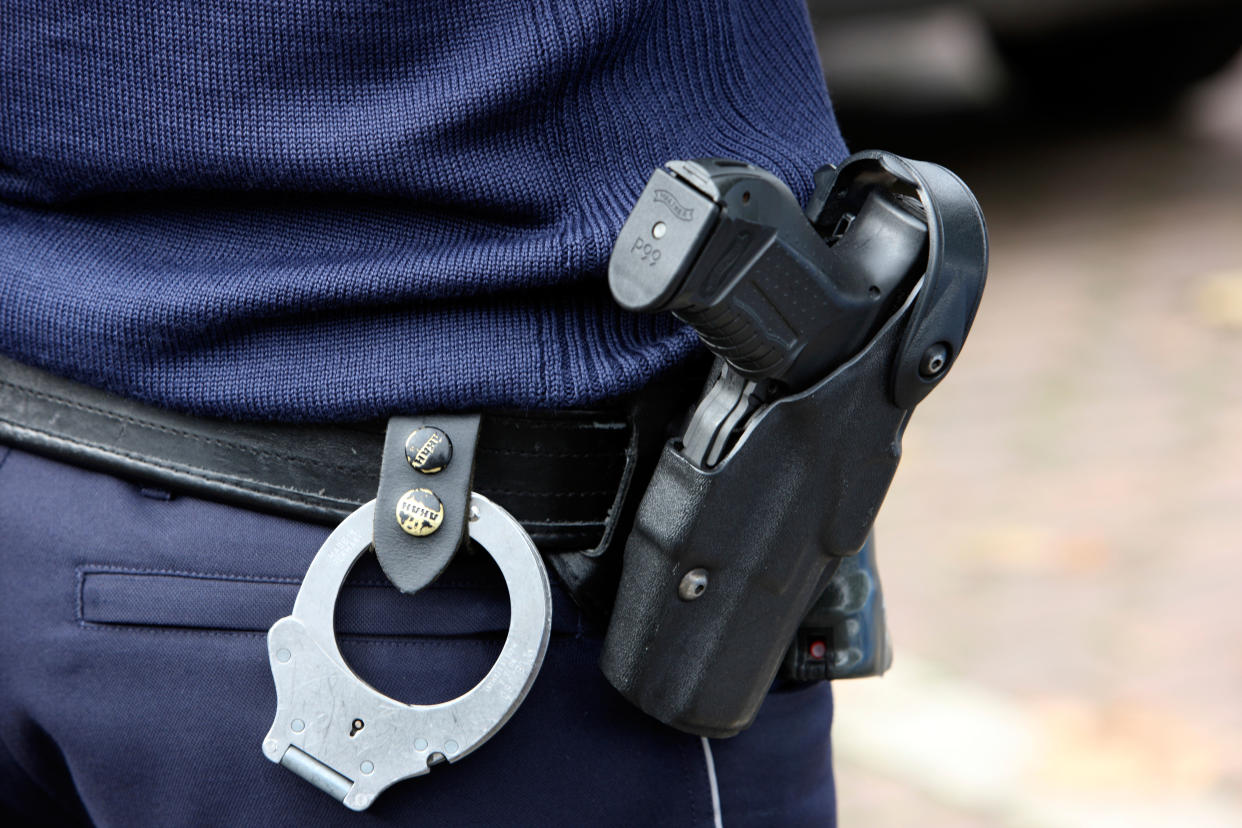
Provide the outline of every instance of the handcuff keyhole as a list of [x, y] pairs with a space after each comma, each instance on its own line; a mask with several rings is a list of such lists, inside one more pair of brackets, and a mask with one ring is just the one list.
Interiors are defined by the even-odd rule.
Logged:
[[349, 735], [351, 738], [355, 736], [357, 732], [361, 731], [364, 728], [365, 724], [363, 720], [357, 718], [352, 721], [351, 728]]

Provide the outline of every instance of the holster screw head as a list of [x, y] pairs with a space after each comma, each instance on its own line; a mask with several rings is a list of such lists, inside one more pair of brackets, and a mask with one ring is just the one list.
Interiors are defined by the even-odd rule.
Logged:
[[919, 373], [923, 378], [930, 379], [940, 375], [946, 369], [949, 359], [949, 351], [946, 343], [938, 343], [931, 346], [924, 352], [919, 365]]
[[678, 597], [685, 601], [697, 600], [705, 591], [708, 583], [708, 574], [706, 569], [700, 568], [695, 568], [686, 573], [683, 577], [678, 587]]

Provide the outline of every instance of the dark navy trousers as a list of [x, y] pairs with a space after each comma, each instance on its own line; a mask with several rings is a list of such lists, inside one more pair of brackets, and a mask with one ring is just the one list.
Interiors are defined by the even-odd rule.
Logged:
[[[596, 666], [603, 631], [588, 621], [555, 583], [553, 633], [542, 671], [525, 703], [500, 733], [470, 756], [387, 790], [368, 811], [357, 815], [261, 755], [261, 742], [274, 716], [276, 699], [265, 644], [266, 627], [291, 611], [301, 577], [329, 529], [161, 491], [0, 446], [0, 815], [28, 823], [136, 826], [269, 824], [290, 826], [397, 824], [414, 825], [767, 826], [832, 825], [835, 807], [829, 747], [832, 702], [827, 684], [771, 693], [753, 728], [732, 739], [707, 741], [664, 727], [627, 704], [605, 681]], [[358, 564], [339, 600], [336, 620], [343, 656], [364, 679], [401, 701], [427, 703], [455, 697], [483, 676], [499, 651], [508, 622], [507, 595], [500, 575], [485, 555], [464, 555], [433, 586], [413, 597], [402, 596], [388, 584], [370, 555]]]

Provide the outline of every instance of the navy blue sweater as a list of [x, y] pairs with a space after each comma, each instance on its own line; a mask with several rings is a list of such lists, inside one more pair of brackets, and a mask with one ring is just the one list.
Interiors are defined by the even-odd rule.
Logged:
[[694, 336], [671, 320], [622, 314], [608, 299], [604, 271], [614, 236], [652, 169], [668, 159], [728, 155], [772, 169], [805, 199], [814, 167], [844, 156], [801, 0], [0, 0], [0, 352], [118, 393], [181, 410], [246, 419], [349, 420], [404, 410], [584, 405], [640, 386], [694, 348]]

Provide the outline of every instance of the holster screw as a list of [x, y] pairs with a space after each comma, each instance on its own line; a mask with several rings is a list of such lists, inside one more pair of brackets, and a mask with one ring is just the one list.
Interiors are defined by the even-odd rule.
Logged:
[[695, 600], [705, 592], [708, 582], [708, 574], [706, 569], [700, 568], [695, 568], [686, 573], [683, 577], [678, 587], [678, 594], [681, 599], [687, 601]]
[[946, 343], [938, 343], [931, 346], [924, 352], [919, 365], [919, 374], [926, 379], [931, 379], [941, 374], [947, 366], [949, 359], [949, 352]]

